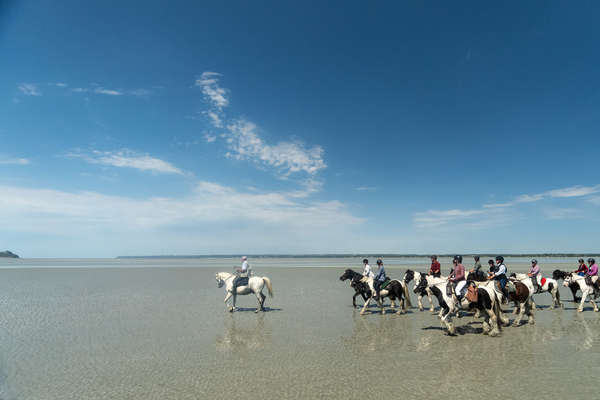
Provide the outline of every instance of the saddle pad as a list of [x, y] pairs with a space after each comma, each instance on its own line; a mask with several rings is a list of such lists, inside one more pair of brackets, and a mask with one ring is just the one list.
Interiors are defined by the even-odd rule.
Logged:
[[247, 286], [249, 281], [249, 278], [247, 277], [240, 277], [237, 282], [237, 287], [243, 286]]
[[544, 286], [546, 282], [546, 278], [542, 277], [541, 278], [541, 286]]
[[382, 284], [380, 288], [380, 290], [382, 290], [386, 288], [391, 282], [391, 279], [387, 278]]

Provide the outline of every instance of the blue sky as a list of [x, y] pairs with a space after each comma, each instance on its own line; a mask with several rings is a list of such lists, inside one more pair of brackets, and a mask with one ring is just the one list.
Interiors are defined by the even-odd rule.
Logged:
[[600, 6], [595, 2], [512, 2], [500, 4], [429, 2], [326, 2], [169, 2], [139, 2], [0, 1], [0, 49], [2, 56], [0, 87], [0, 246], [30, 257], [95, 257], [134, 254], [297, 253], [374, 252], [415, 253], [454, 252], [597, 251], [600, 216], [599, 131]]

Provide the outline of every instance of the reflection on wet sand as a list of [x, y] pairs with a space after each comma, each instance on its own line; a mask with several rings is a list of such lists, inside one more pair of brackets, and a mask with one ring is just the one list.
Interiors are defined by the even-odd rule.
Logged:
[[264, 348], [265, 345], [270, 343], [272, 338], [272, 332], [270, 324], [265, 322], [265, 313], [261, 313], [239, 321], [237, 319], [238, 315], [229, 314], [224, 317], [224, 333], [216, 336], [216, 350], [222, 352], [231, 352], [252, 351]]

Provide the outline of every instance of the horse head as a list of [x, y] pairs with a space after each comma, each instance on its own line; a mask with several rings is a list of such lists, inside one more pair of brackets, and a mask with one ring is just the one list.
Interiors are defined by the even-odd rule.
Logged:
[[353, 270], [348, 268], [345, 271], [339, 278], [339, 280], [343, 281], [353, 278], [353, 277], [355, 273]]
[[216, 276], [217, 287], [220, 288], [224, 285], [225, 281], [225, 278], [224, 278], [222, 273], [217, 273]]
[[553, 279], [557, 280], [561, 279], [565, 279], [565, 278], [568, 274], [567, 272], [566, 272], [558, 269], [554, 270], [552, 275]]
[[563, 281], [564, 279], [563, 286], [567, 287], [575, 280], [573, 276], [573, 273], [564, 273], [566, 274], [562, 276]]
[[404, 279], [405, 282], [408, 283], [412, 280], [414, 279], [414, 271], [408, 269], [405, 274]]

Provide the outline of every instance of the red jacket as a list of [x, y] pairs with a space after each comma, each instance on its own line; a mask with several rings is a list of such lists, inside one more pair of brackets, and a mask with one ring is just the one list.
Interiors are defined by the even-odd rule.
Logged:
[[428, 272], [432, 275], [435, 274], [440, 273], [441, 269], [441, 267], [440, 263], [436, 260], [437, 261], [433, 261], [430, 268], [430, 272]]

